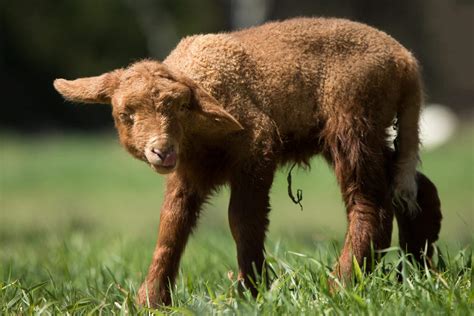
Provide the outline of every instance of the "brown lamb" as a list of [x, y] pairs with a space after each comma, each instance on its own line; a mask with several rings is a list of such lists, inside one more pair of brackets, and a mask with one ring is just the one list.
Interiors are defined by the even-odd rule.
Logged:
[[[371, 255], [371, 247], [380, 250], [390, 245], [394, 212], [400, 226], [400, 246], [419, 260], [423, 260], [420, 252], [428, 246], [428, 257], [432, 252], [431, 243], [437, 240], [441, 221], [440, 203], [435, 186], [428, 178], [416, 171], [419, 144], [418, 125], [422, 94], [418, 64], [412, 54], [387, 34], [363, 24], [340, 19], [312, 18], [298, 18], [228, 33], [197, 35], [184, 38], [163, 62], [145, 60], [100, 76], [71, 80], [57, 79], [53, 85], [66, 99], [78, 102], [112, 104], [115, 123], [122, 144], [132, 155], [148, 164], [158, 173], [167, 174], [166, 194], [161, 210], [159, 236], [147, 277], [139, 292], [139, 303], [170, 304], [170, 288], [177, 274], [179, 262], [189, 236], [195, 226], [202, 205], [219, 185], [230, 185], [229, 225], [237, 247], [239, 276], [254, 295], [257, 291], [253, 284], [264, 266], [264, 240], [268, 224], [269, 194], [276, 168], [289, 163], [308, 164], [312, 155], [321, 154], [334, 169], [347, 210], [348, 228], [343, 249], [334, 271], [344, 282], [351, 278], [354, 257], [360, 265]], [[395, 142], [388, 141], [387, 129], [395, 126], [398, 132]]]

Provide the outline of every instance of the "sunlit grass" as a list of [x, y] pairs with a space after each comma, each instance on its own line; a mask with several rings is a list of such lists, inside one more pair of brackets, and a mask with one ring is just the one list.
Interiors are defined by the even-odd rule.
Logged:
[[[139, 308], [134, 301], [135, 294], [147, 270], [155, 240], [163, 189], [163, 179], [154, 173], [144, 164], [129, 157], [112, 135], [74, 135], [33, 138], [4, 134], [0, 135], [0, 312], [18, 314], [45, 312], [53, 313], [112, 312], [137, 312]], [[315, 158], [310, 172], [294, 170], [293, 187], [303, 189], [303, 211], [287, 197], [286, 170], [280, 171], [273, 186], [271, 199], [273, 207], [267, 250], [267, 260], [275, 272], [270, 289], [262, 289], [257, 300], [238, 295], [236, 281], [228, 278], [228, 271], [236, 272], [235, 247], [227, 226], [227, 189], [223, 189], [204, 210], [200, 225], [187, 247], [173, 296], [174, 307], [161, 311], [176, 313], [301, 314], [327, 313], [376, 314], [469, 314], [474, 306], [474, 292], [472, 288], [472, 261], [474, 197], [474, 128], [466, 127], [460, 131], [455, 140], [431, 152], [422, 152], [422, 169], [438, 186], [442, 202], [444, 219], [439, 244], [442, 253], [435, 271], [413, 269], [407, 261], [405, 282], [397, 282], [398, 252], [394, 249], [370, 276], [361, 276], [358, 283], [333, 295], [328, 292], [327, 281], [341, 245], [346, 224], [344, 210], [334, 177], [323, 161]]]
[[[371, 275], [356, 274], [357, 283], [335, 293], [329, 291], [327, 280], [331, 278], [330, 268], [335, 256], [332, 245], [328, 243], [302, 246], [299, 252], [294, 252], [286, 243], [274, 243], [268, 248], [267, 259], [270, 268], [267, 272], [272, 282], [269, 289], [260, 286], [258, 297], [254, 300], [246, 293], [240, 296], [236, 280], [228, 279], [228, 270], [236, 270], [230, 243], [218, 233], [203, 233], [208, 237], [194, 243], [184, 260], [176, 285], [173, 290], [173, 306], [160, 311], [166, 312], [206, 314], [213, 313], [231, 313], [298, 314], [303, 313], [400, 314], [469, 314], [474, 306], [474, 294], [471, 288], [472, 254], [469, 250], [457, 251], [438, 260], [436, 271], [414, 268], [409, 261], [403, 261], [395, 249], [375, 269]], [[134, 298], [150, 256], [151, 241], [132, 239], [125, 240], [116, 236], [105, 236], [92, 238], [81, 232], [72, 232], [58, 237], [37, 236], [26, 243], [22, 242], [16, 243], [14, 252], [2, 257], [0, 293], [0, 310], [9, 313], [37, 313], [43, 311], [54, 313], [78, 313], [96, 311], [122, 313], [148, 310], [137, 306]], [[396, 278], [404, 264], [406, 279], [401, 283]]]

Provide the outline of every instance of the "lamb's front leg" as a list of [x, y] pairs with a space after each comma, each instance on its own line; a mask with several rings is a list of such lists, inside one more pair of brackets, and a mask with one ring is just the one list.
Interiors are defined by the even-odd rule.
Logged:
[[140, 304], [155, 306], [162, 304], [167, 305], [171, 304], [170, 288], [173, 284], [177, 273], [181, 256], [191, 232], [196, 223], [197, 219], [203, 200], [203, 196], [195, 192], [191, 189], [176, 175], [172, 175], [168, 178], [165, 199], [161, 211], [158, 239], [149, 270], [146, 278], [139, 291], [138, 300]]
[[264, 262], [264, 243], [266, 230], [268, 225], [269, 199], [269, 192], [273, 178], [274, 169], [269, 171], [257, 173], [239, 173], [231, 182], [231, 195], [229, 209], [229, 222], [232, 234], [237, 246], [237, 253], [239, 269], [239, 279], [243, 280], [254, 296], [258, 293], [254, 285], [261, 274]]

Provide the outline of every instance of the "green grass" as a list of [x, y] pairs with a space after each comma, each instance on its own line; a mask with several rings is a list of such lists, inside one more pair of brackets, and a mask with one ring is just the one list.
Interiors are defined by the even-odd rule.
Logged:
[[[226, 213], [228, 193], [224, 188], [204, 210], [199, 227], [187, 247], [173, 294], [173, 307], [159, 310], [164, 313], [191, 314], [223, 313], [228, 314], [301, 314], [421, 314], [472, 314], [474, 299], [472, 263], [474, 200], [474, 128], [465, 126], [453, 141], [433, 151], [422, 153], [422, 169], [438, 186], [443, 206], [444, 218], [439, 244], [441, 255], [436, 257], [436, 271], [413, 269], [393, 248], [370, 276], [356, 275], [360, 282], [333, 295], [328, 292], [327, 281], [341, 245], [346, 224], [344, 210], [334, 177], [323, 162], [316, 158], [310, 172], [296, 171], [293, 175], [293, 187], [303, 189], [303, 212], [286, 195], [286, 175], [284, 171], [278, 174], [271, 195], [273, 207], [267, 250], [267, 259], [275, 273], [270, 289], [262, 289], [256, 300], [238, 294], [236, 281], [228, 278], [228, 271], [236, 272], [235, 247], [227, 227]], [[73, 135], [29, 138], [2, 133], [0, 137], [0, 313], [24, 314], [44, 312], [51, 313], [122, 313], [149, 312], [134, 303], [135, 294], [147, 270], [153, 250], [163, 192], [163, 179], [154, 173], [144, 164], [130, 158], [110, 135], [95, 136]], [[397, 267], [400, 262], [405, 263], [405, 282], [397, 282]], [[398, 242], [394, 232], [394, 245]]]

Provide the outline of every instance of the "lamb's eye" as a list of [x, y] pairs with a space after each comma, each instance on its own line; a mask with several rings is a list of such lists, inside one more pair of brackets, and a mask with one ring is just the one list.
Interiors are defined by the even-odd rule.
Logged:
[[182, 112], [184, 112], [190, 110], [190, 103], [186, 102], [182, 102], [179, 106], [179, 110]]
[[133, 113], [120, 113], [119, 116], [120, 120], [124, 123], [129, 124], [133, 123], [135, 116]]

